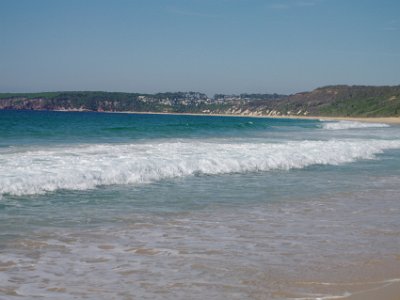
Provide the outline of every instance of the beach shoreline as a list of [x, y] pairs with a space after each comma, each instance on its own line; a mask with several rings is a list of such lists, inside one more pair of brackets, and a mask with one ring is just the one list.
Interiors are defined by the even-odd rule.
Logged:
[[[386, 258], [377, 256], [371, 257], [364, 261], [353, 261], [354, 265], [351, 271], [347, 268], [340, 270], [337, 269], [332, 272], [323, 274], [315, 275], [315, 280], [306, 281], [300, 281], [296, 283], [298, 287], [306, 288], [310, 296], [309, 298], [306, 298], [307, 295], [302, 293], [295, 294], [295, 299], [311, 299], [315, 300], [322, 299], [331, 300], [335, 299], [346, 300], [400, 300], [400, 280], [399, 273], [400, 261], [397, 254]], [[306, 271], [304, 274], [305, 278], [309, 278]]]
[[362, 291], [339, 299], [348, 300], [375, 300], [379, 299], [386, 300], [399, 300], [400, 298], [400, 280], [396, 280], [396, 281], [386, 284], [385, 286], [372, 289], [366, 291]]

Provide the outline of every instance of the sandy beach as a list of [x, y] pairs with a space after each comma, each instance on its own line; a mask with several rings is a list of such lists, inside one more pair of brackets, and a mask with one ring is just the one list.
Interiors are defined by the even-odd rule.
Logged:
[[379, 299], [386, 300], [399, 300], [400, 298], [400, 280], [393, 282], [386, 285], [382, 287], [377, 288], [362, 292], [356, 293], [348, 297], [343, 298], [341, 299], [350, 300], [381, 300]]

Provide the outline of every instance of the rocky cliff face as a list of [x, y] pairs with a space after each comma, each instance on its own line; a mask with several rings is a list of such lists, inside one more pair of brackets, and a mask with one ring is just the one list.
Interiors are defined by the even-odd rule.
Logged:
[[44, 103], [43, 99], [35, 99], [33, 102], [33, 99], [21, 98], [8, 98], [4, 99], [0, 99], [0, 109], [21, 109], [36, 110], [43, 109], [44, 105]]

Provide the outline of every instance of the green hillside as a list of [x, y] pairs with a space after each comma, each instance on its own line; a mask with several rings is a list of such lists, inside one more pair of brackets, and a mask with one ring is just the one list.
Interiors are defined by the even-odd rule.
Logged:
[[234, 114], [243, 115], [282, 115], [335, 116], [376, 117], [400, 116], [400, 86], [358, 86], [336, 85], [318, 88], [310, 92], [297, 93], [289, 96], [274, 94], [252, 94], [230, 95], [217, 94], [211, 99], [204, 94], [195, 92], [174, 92], [151, 94], [108, 92], [93, 92], [89, 91], [77, 92], [14, 93], [0, 93], [0, 109], [60, 110], [99, 111], [167, 112], [182, 113]]

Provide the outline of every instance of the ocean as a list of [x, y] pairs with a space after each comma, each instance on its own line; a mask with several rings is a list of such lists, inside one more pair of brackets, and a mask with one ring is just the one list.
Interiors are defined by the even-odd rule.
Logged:
[[234, 117], [73, 112], [16, 111], [0, 111], [0, 299], [325, 299], [334, 299], [399, 282], [400, 273], [400, 126], [361, 122]]

